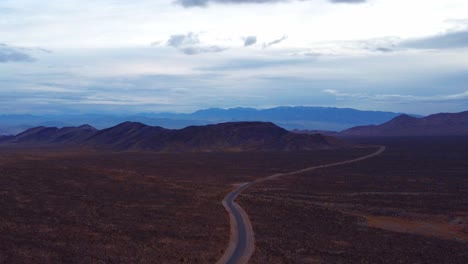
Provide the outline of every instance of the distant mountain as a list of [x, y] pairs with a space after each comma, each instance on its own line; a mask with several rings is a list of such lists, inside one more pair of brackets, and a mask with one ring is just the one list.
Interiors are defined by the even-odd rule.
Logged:
[[87, 125], [78, 127], [56, 128], [39, 127], [30, 129], [13, 137], [8, 138], [2, 142], [9, 145], [13, 144], [42, 145], [69, 145], [80, 147], [118, 151], [145, 151], [168, 152], [197, 152], [252, 151], [287, 151], [324, 149], [350, 147], [347, 143], [332, 137], [318, 134], [300, 134], [292, 133], [272, 123], [262, 122], [234, 122], [203, 126], [192, 126], [178, 130], [173, 130], [160, 127], [155, 127], [135, 122], [127, 122], [99, 131]]
[[98, 114], [63, 115], [46, 115], [42, 116], [24, 115], [0, 115], [0, 135], [16, 134], [29, 128], [40, 126], [54, 126], [58, 127], [71, 126], [77, 126], [84, 123], [89, 124], [99, 129], [108, 128], [126, 121], [139, 122], [154, 126], [159, 126], [174, 129], [178, 129], [194, 125], [204, 125], [225, 122], [258, 121], [267, 122], [273, 122], [278, 125], [287, 129], [314, 130], [343, 130], [354, 126], [375, 124], [379, 124], [387, 121], [399, 115], [399, 113], [371, 111], [363, 111], [345, 108], [311, 107], [303, 107], [279, 107], [267, 109], [241, 108], [222, 109], [216, 108], [201, 110], [189, 114], [173, 113], [145, 113], [128, 115]]
[[287, 129], [332, 130], [341, 130], [359, 125], [380, 124], [400, 115], [400, 113], [373, 111], [363, 111], [347, 108], [319, 107], [312, 107], [299, 106], [295, 107], [277, 107], [268, 109], [238, 108], [225, 109], [215, 108], [200, 110], [190, 114], [157, 114], [157, 116], [175, 119], [180, 118], [188, 120], [208, 120], [214, 122], [239, 121], [256, 121], [273, 122]]
[[40, 126], [49, 127], [67, 127], [78, 126], [85, 123], [97, 128], [100, 129], [108, 128], [129, 120], [134, 122], [138, 122], [170, 128], [181, 128], [193, 125], [203, 125], [213, 123], [209, 121], [197, 120], [172, 119], [145, 114], [127, 115], [109, 114], [82, 114], [78, 115], [48, 115], [40, 116], [18, 115], [0, 115], [0, 135], [14, 135], [27, 129]]
[[217, 118], [228, 119], [251, 120], [249, 119], [260, 120], [266, 119], [276, 121], [280, 120], [284, 121], [295, 120], [321, 122], [329, 122], [345, 124], [364, 123], [371, 124], [384, 122], [398, 115], [397, 113], [372, 111], [363, 111], [347, 108], [317, 107], [307, 107], [299, 106], [297, 107], [279, 107], [267, 109], [240, 108], [222, 109], [213, 108], [194, 112], [191, 116], [203, 119], [215, 119]]
[[463, 136], [461, 135], [468, 136], [468, 110], [467, 112], [455, 113], [443, 113], [431, 115], [423, 118], [418, 118], [405, 115], [401, 115], [383, 124], [379, 125], [361, 126], [342, 131], [339, 135], [342, 136], [378, 137], [412, 136]]

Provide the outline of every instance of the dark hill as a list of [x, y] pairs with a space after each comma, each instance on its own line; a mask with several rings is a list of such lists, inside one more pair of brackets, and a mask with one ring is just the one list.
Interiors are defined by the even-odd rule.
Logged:
[[264, 122], [234, 122], [203, 126], [192, 126], [177, 130], [173, 130], [132, 122], [127, 122], [100, 131], [88, 126], [83, 126], [75, 128], [53, 128], [41, 127], [33, 128], [5, 141], [9, 143], [24, 144], [73, 144], [80, 147], [118, 151], [136, 151], [181, 152], [263, 151], [286, 151], [323, 149], [348, 147], [349, 145], [335, 138], [318, 134], [300, 134], [292, 133], [272, 123]]
[[114, 127], [100, 131], [95, 135], [84, 142], [86, 146], [116, 150], [144, 150], [170, 152], [203, 152], [226, 151], [255, 151], [278, 150], [307, 150], [325, 148], [343, 147], [347, 145], [335, 139], [318, 135], [300, 135], [292, 133], [271, 123], [265, 122], [234, 122], [203, 126], [192, 126], [177, 130], [170, 130], [159, 127], [148, 126], [140, 123], [135, 123], [127, 122]]
[[58, 144], [76, 144], [82, 142], [97, 132], [97, 129], [88, 125], [83, 125], [79, 127], [66, 127], [62, 128], [50, 127], [38, 127], [29, 129], [7, 140], [6, 142], [20, 144], [49, 144], [53, 143]]
[[422, 118], [417, 118], [405, 115], [401, 115], [381, 125], [361, 126], [342, 131], [339, 136], [379, 137], [412, 136], [468, 136], [468, 110], [467, 112], [455, 113], [443, 113], [432, 115]]
[[199, 126], [192, 126], [179, 130], [175, 131], [167, 138], [169, 142], [174, 143], [168, 148], [176, 148], [173, 150], [178, 150], [191, 149], [203, 151], [203, 150], [210, 151], [226, 149], [227, 150], [258, 150], [266, 148], [269, 144], [289, 133], [287, 131], [271, 123], [263, 122], [233, 122], [231, 123], [223, 123], [215, 125]]
[[6, 142], [14, 138], [14, 136], [0, 136], [0, 144], [4, 142]]
[[136, 122], [126, 122], [113, 127], [99, 131], [94, 135], [83, 142], [86, 146], [116, 150], [128, 150], [132, 149], [137, 150], [150, 150], [159, 149], [164, 140], [164, 134], [172, 131], [161, 127], [155, 127]]

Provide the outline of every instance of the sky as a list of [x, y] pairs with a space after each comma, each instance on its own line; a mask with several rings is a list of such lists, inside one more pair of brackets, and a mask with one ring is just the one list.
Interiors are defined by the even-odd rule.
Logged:
[[266, 108], [278, 106], [325, 106], [403, 112], [423, 115], [440, 112], [458, 112], [468, 110], [468, 1], [464, 0], [228, 0], [47, 0], [0, 0], [0, 114], [114, 113], [165, 112], [188, 112], [211, 107], [245, 107]]

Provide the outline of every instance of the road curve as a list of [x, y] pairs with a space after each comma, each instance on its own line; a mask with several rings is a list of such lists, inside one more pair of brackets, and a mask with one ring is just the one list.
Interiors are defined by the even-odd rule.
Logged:
[[243, 183], [239, 185], [223, 199], [222, 203], [224, 207], [229, 214], [230, 218], [230, 239], [228, 247], [222, 257], [218, 260], [217, 264], [247, 264], [254, 251], [254, 234], [250, 220], [247, 214], [240, 205], [235, 202], [235, 200], [241, 193], [254, 184], [284, 176], [294, 175], [319, 169], [343, 165], [361, 161], [377, 156], [384, 152], [386, 147], [381, 145], [377, 151], [369, 155], [354, 159], [340, 162], [316, 166], [303, 169], [287, 173], [282, 173], [276, 174], [247, 183]]

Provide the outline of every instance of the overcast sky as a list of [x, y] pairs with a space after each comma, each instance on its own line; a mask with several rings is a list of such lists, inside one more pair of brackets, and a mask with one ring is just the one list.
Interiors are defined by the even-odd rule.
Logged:
[[47, 0], [0, 0], [0, 114], [18, 113], [123, 112], [160, 112], [164, 111], [187, 112], [203, 108], [216, 107], [226, 108], [240, 106], [262, 108], [285, 105], [331, 106], [425, 114], [468, 110], [468, 0], [235, 0]]

